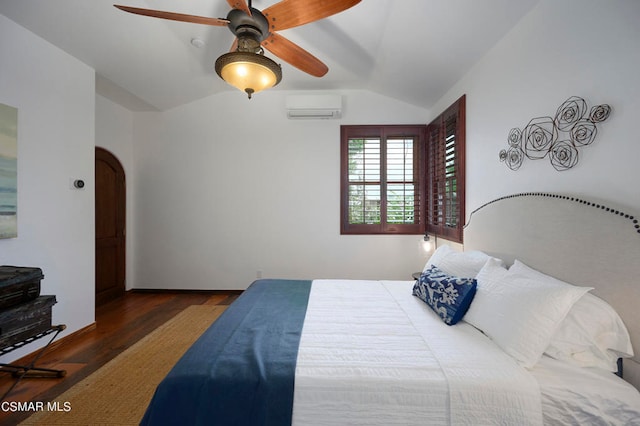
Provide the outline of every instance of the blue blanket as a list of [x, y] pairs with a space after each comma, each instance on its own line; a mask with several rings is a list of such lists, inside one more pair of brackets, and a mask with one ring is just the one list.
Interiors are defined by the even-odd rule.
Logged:
[[177, 363], [158, 387], [142, 420], [141, 425], [225, 425], [249, 426], [270, 425], [277, 426], [290, 425], [293, 406], [294, 377], [299, 343], [312, 281], [280, 280], [260, 280], [255, 282], [230, 306], [194, 344]]

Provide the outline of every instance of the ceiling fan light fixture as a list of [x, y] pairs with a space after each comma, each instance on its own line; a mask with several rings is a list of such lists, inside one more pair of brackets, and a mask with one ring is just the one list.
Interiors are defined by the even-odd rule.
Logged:
[[270, 59], [259, 53], [235, 51], [222, 55], [216, 60], [215, 67], [216, 73], [226, 82], [244, 92], [251, 98], [252, 94], [272, 87], [276, 85], [281, 81], [282, 73], [280, 65]]

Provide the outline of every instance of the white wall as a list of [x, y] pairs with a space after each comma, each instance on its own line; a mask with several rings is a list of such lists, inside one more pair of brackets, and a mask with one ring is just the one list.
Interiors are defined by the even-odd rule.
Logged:
[[420, 236], [340, 236], [339, 231], [339, 129], [341, 124], [398, 123], [424, 123], [429, 111], [363, 91], [343, 91], [344, 113], [342, 120], [295, 121], [287, 119], [285, 113], [285, 91], [273, 90], [257, 94], [250, 100], [236, 90], [209, 97], [163, 113], [137, 113], [134, 122], [135, 191], [137, 202], [135, 239], [137, 246], [135, 287], [146, 288], [219, 289], [244, 289], [261, 273], [263, 277], [292, 278], [321, 278], [325, 277], [410, 279], [411, 273], [423, 267], [426, 256], [419, 248]]
[[[640, 2], [632, 0], [601, 1], [597, 0], [543, 0], [457, 84], [447, 94], [432, 111], [438, 111], [449, 105], [463, 93], [467, 93], [467, 215], [474, 209], [488, 201], [506, 194], [533, 191], [567, 193], [604, 200], [640, 211], [640, 147], [637, 122], [640, 117], [640, 86], [638, 76], [640, 65]], [[498, 158], [499, 151], [507, 146], [507, 134], [512, 127], [524, 127], [531, 118], [548, 115], [552, 116], [563, 101], [573, 95], [585, 98], [589, 106], [604, 103], [612, 105], [612, 113], [609, 119], [598, 126], [598, 136], [593, 144], [580, 150], [579, 163], [570, 170], [558, 172], [545, 160], [526, 160], [518, 171], [510, 171]]]
[[129, 110], [100, 95], [96, 95], [96, 131], [95, 142], [96, 146], [106, 149], [118, 159], [123, 167], [125, 172], [126, 196], [126, 265], [125, 280], [127, 289], [132, 289], [132, 278], [134, 274], [135, 258], [136, 254], [134, 238], [127, 234], [135, 228], [134, 219], [134, 212], [136, 208], [136, 199], [133, 192], [135, 175], [133, 171], [134, 167], [133, 150], [133, 113]]
[[[18, 238], [0, 240], [0, 264], [42, 267], [45, 276], [40, 293], [56, 295], [58, 302], [53, 308], [53, 324], [67, 324], [67, 334], [94, 322], [94, 111], [95, 105], [94, 70], [4, 17], [0, 14], [0, 102], [18, 108]], [[43, 339], [5, 357], [15, 358], [45, 343]], [[74, 179], [85, 179], [86, 186], [83, 190], [72, 189], [70, 183]]]

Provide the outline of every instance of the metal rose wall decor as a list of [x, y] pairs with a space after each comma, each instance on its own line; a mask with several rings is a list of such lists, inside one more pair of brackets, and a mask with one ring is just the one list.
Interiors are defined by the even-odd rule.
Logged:
[[526, 158], [533, 160], [548, 158], [552, 166], [559, 171], [568, 170], [577, 164], [579, 156], [579, 148], [589, 145], [594, 142], [597, 132], [596, 124], [603, 122], [609, 117], [611, 110], [610, 105], [604, 104], [595, 106], [588, 110], [587, 104], [583, 98], [572, 96], [565, 101], [556, 111], [555, 117], [538, 117], [531, 119], [524, 129], [516, 128], [511, 129], [508, 135], [508, 149], [501, 150], [499, 154], [500, 161], [505, 162], [506, 166], [512, 170], [518, 170]]

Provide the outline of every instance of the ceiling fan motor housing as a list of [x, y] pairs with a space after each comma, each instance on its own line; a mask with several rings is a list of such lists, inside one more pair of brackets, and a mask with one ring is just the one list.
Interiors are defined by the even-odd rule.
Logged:
[[252, 15], [250, 16], [238, 9], [233, 9], [228, 13], [227, 18], [229, 21], [228, 27], [233, 34], [239, 38], [248, 37], [256, 39], [260, 43], [269, 36], [269, 24], [266, 17], [258, 10], [254, 8], [251, 8]]
[[[247, 93], [249, 98], [255, 93], [278, 84], [282, 77], [281, 67], [276, 63], [263, 55], [263, 50], [260, 43], [269, 36], [268, 21], [261, 12], [256, 9], [251, 8], [252, 16], [247, 15], [244, 11], [236, 9], [231, 10], [227, 17], [229, 21], [228, 27], [237, 38], [237, 50], [223, 55], [216, 60], [215, 69], [217, 74], [228, 83]], [[251, 68], [252, 72], [247, 72], [247, 67]]]

